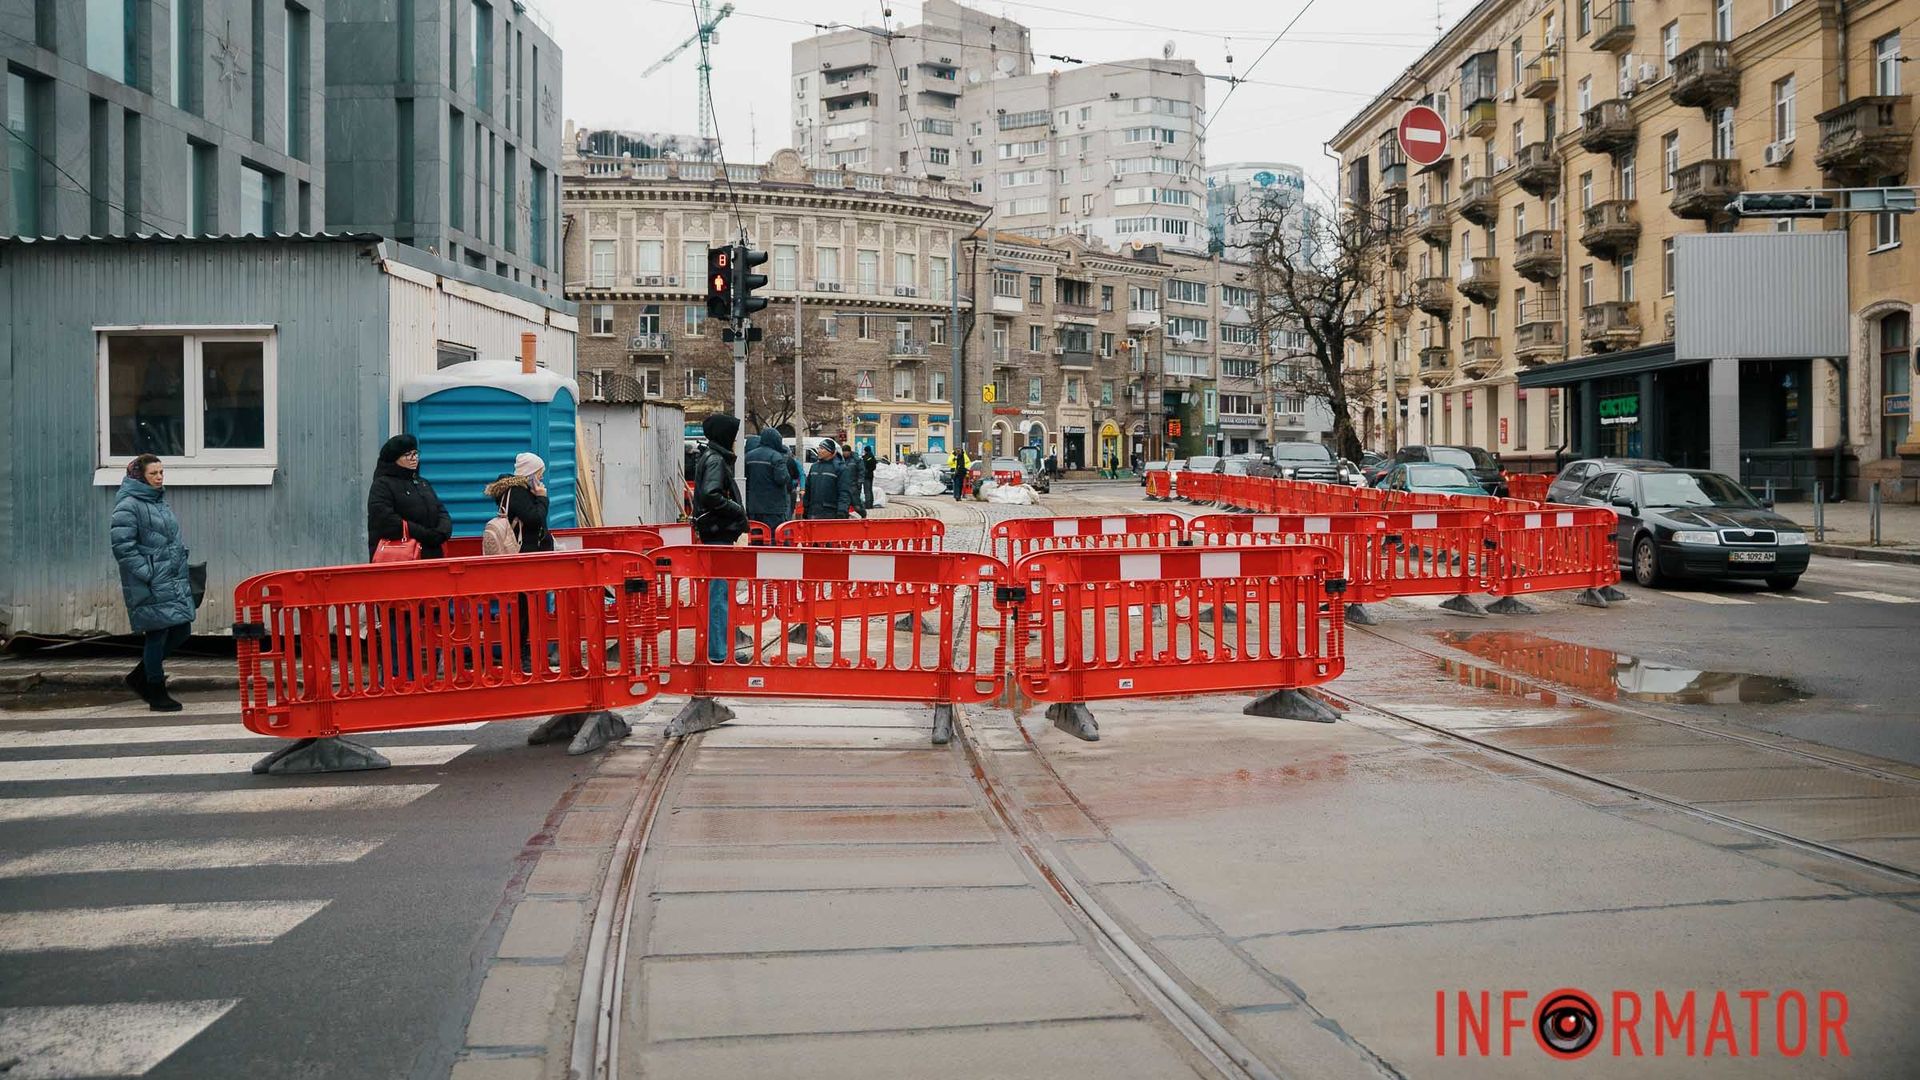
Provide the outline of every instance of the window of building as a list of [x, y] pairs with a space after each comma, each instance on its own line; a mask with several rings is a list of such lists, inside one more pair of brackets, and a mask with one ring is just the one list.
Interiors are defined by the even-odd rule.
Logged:
[[872, 333], [871, 318], [866, 315], [854, 315], [857, 339], [863, 341], [872, 339]]
[[1911, 317], [1908, 313], [1893, 313], [1881, 319], [1879, 344], [1880, 348], [1882, 383], [1882, 457], [1893, 458], [1898, 455], [1898, 448], [1907, 441], [1911, 430], [1910, 406], [1912, 383], [1911, 345], [1910, 341]]
[[1583, 211], [1591, 209], [1593, 202], [1593, 176], [1591, 172], [1586, 172], [1581, 175], [1579, 183], [1581, 206]]
[[947, 323], [945, 319], [939, 318], [929, 319], [929, 343], [935, 345], [946, 344], [946, 337]]
[[916, 258], [914, 254], [905, 252], [896, 252], [895, 256], [894, 279], [894, 286], [913, 288], [917, 287], [917, 271]]
[[1103, 312], [1114, 312], [1114, 286], [1103, 285], [1100, 289], [1101, 300], [1099, 309]]
[[1771, 0], [1771, 15], [1779, 15], [1790, 9], [1793, 5], [1794, 0]]
[[590, 256], [590, 288], [613, 288], [615, 280], [617, 251], [615, 240], [594, 240], [589, 242]]
[[704, 336], [707, 317], [706, 310], [703, 305], [686, 305], [683, 309], [683, 325], [684, 333], [689, 336]]
[[947, 401], [948, 372], [939, 368], [935, 368], [930, 372], [928, 401], [939, 402]]
[[1028, 276], [1028, 292], [1027, 299], [1030, 304], [1039, 304], [1043, 302], [1044, 279], [1038, 276]]
[[138, 56], [137, 9], [132, 0], [86, 0], [85, 11], [86, 45], [86, 65], [93, 70], [130, 86], [138, 86], [135, 70]]
[[1043, 379], [1038, 376], [1031, 376], [1028, 383], [1027, 402], [1033, 405], [1041, 404], [1043, 400]]
[[1662, 181], [1662, 191], [1672, 191], [1675, 181], [1675, 175], [1679, 168], [1678, 132], [1670, 132], [1661, 137]]
[[1116, 334], [1109, 332], [1102, 332], [1099, 336], [1099, 352], [1102, 357], [1113, 357], [1115, 350]]
[[1211, 359], [1204, 355], [1176, 353], [1169, 352], [1164, 359], [1164, 370], [1166, 374], [1205, 377], [1211, 375]]
[[946, 256], [928, 256], [928, 281], [930, 298], [936, 301], [944, 301], [948, 298], [950, 282], [950, 263]]
[[1679, 26], [1677, 20], [1664, 25], [1661, 32], [1662, 66], [1663, 77], [1671, 77], [1674, 72], [1674, 61], [1679, 51]]
[[1066, 403], [1071, 404], [1079, 404], [1081, 397], [1082, 379], [1078, 376], [1069, 376], [1065, 381]]
[[1734, 121], [1735, 111], [1732, 106], [1724, 106], [1714, 112], [1712, 139], [1712, 156], [1717, 159], [1731, 159], [1734, 151]]
[[240, 169], [240, 234], [245, 235], [267, 236], [275, 232], [278, 221], [275, 199], [279, 178], [257, 167], [243, 163]]
[[993, 295], [997, 297], [1018, 299], [1020, 295], [1020, 281], [1018, 273], [1004, 271], [993, 271]]
[[1515, 203], [1513, 208], [1514, 234], [1516, 238], [1525, 235], [1527, 231], [1526, 203]]
[[927, 150], [929, 164], [946, 165], [951, 163], [951, 153], [948, 148], [940, 147], [932, 147]]
[[1577, 85], [1577, 113], [1581, 118], [1584, 125], [1584, 115], [1593, 106], [1591, 76], [1582, 76]]
[[273, 465], [275, 460], [277, 411], [277, 338], [274, 332], [254, 329], [216, 330], [198, 328], [188, 331], [103, 332], [98, 335], [100, 467], [117, 469], [131, 456], [147, 452], [178, 459], [168, 465]]
[[548, 210], [550, 199], [558, 201], [558, 192], [549, 188], [546, 169], [538, 165], [530, 165], [530, 181], [529, 185], [530, 203], [529, 220], [530, 258], [535, 265], [543, 267], [547, 266], [547, 249], [550, 227]]
[[841, 280], [840, 253], [839, 248], [821, 247], [816, 249], [816, 269], [818, 284], [837, 286]]
[[1208, 287], [1207, 283], [1180, 279], [1170, 279], [1167, 288], [1167, 300], [1193, 304], [1203, 304], [1207, 302]]
[[702, 398], [706, 396], [708, 388], [708, 383], [705, 373], [694, 369], [687, 369], [684, 374], [684, 396], [688, 398]]
[[1734, 36], [1732, 14], [1733, 0], [1715, 0], [1713, 11], [1713, 25], [1715, 40], [1721, 42], [1731, 42]]
[[1633, 57], [1629, 54], [1622, 54], [1617, 57], [1616, 84], [1617, 96], [1624, 98], [1629, 96], [1629, 92], [1637, 87]]
[[607, 336], [613, 334], [613, 304], [596, 304], [591, 306], [591, 334], [598, 336]]
[[467, 154], [466, 145], [467, 130], [463, 114], [456, 109], [450, 109], [448, 127], [448, 153], [446, 166], [448, 179], [447, 197], [448, 223], [454, 229], [464, 229], [466, 200], [465, 171]]
[[[1880, 213], [1874, 215], [1874, 251], [1881, 251], [1898, 247], [1901, 242], [1901, 215], [1897, 213]], [[1884, 186], [1896, 186], [1902, 182], [1898, 176], [1881, 177], [1880, 184]]]
[[690, 286], [704, 280], [706, 268], [707, 245], [699, 241], [683, 241], [682, 249], [682, 281]]
[[1178, 317], [1170, 317], [1167, 321], [1167, 334], [1174, 339], [1190, 338], [1195, 341], [1204, 341], [1208, 339], [1209, 321], [1205, 319]]
[[892, 395], [894, 400], [912, 400], [915, 395], [915, 372], [911, 366], [896, 368], [893, 373]]
[[798, 286], [798, 248], [794, 245], [775, 245], [773, 251], [773, 289], [788, 291], [796, 290]]
[[635, 255], [635, 274], [641, 276], [658, 276], [663, 274], [664, 242], [659, 240], [641, 240], [636, 242]]
[[1578, 0], [1576, 11], [1576, 38], [1584, 38], [1590, 32], [1592, 21], [1592, 0]]
[[302, 159], [307, 157], [308, 138], [309, 58], [309, 15], [305, 9], [289, 2], [285, 7], [284, 57], [282, 77], [283, 103], [285, 122], [285, 148], [289, 156]]
[[1580, 303], [1583, 310], [1594, 305], [1594, 268], [1592, 264], [1586, 264], [1581, 267], [1580, 274]]
[[1671, 236], [1662, 240], [1662, 259], [1663, 295], [1672, 296], [1675, 290], [1675, 282], [1677, 269], [1675, 241]]
[[647, 304], [640, 307], [636, 314], [635, 333], [649, 335], [661, 333], [660, 305], [656, 304]]
[[480, 110], [486, 112], [493, 112], [491, 95], [492, 41], [492, 8], [486, 4], [476, 0], [469, 6], [470, 87], [473, 99]]
[[1637, 300], [1635, 281], [1635, 255], [1631, 253], [1623, 253], [1618, 258], [1618, 267], [1620, 300], [1630, 302]]
[[1104, 406], [1113, 406], [1115, 397], [1115, 384], [1113, 380], [1103, 380], [1100, 384], [1100, 404]]
[[974, 149], [969, 152], [969, 160], [971, 165], [978, 165], [982, 164], [983, 158], [983, 152], [979, 149]]
[[860, 250], [857, 254], [857, 278], [859, 291], [866, 294], [873, 294], [879, 292], [878, 271], [879, 252], [871, 250]]
[[1901, 84], [1899, 67], [1901, 60], [1900, 38], [1897, 31], [1874, 40], [1872, 44], [1874, 69], [1874, 94], [1884, 96], [1895, 96], [1899, 94]]
[[1160, 294], [1157, 290], [1135, 286], [1130, 286], [1130, 309], [1134, 311], [1158, 311], [1160, 307]]
[[644, 396], [651, 398], [659, 398], [663, 396], [663, 369], [658, 367], [648, 367], [640, 369], [639, 374]]
[[10, 231], [17, 235], [37, 235], [41, 234], [40, 201], [40, 181], [43, 165], [40, 125], [40, 83], [10, 69], [6, 76], [6, 115], [8, 174], [13, 218]]
[[1626, 200], [1636, 199], [1636, 154], [1630, 150], [1621, 152], [1617, 161], [1615, 177], [1615, 188], [1617, 197]]
[[838, 340], [838, 318], [835, 314], [829, 313], [822, 316], [820, 321], [823, 337], [827, 340]]
[[1773, 140], [1777, 142], [1794, 140], [1795, 136], [1795, 78], [1790, 75], [1772, 83], [1772, 106]]
[[1044, 346], [1044, 332], [1042, 326], [1035, 324], [1029, 326], [1028, 343], [1029, 350], [1036, 352], [1042, 351]]

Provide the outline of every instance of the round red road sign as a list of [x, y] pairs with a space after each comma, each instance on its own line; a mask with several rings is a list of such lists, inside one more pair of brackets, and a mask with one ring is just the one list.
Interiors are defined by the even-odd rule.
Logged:
[[1421, 167], [1432, 164], [1445, 156], [1448, 144], [1447, 126], [1437, 110], [1424, 105], [1414, 105], [1402, 116], [1398, 128], [1398, 140], [1407, 160]]

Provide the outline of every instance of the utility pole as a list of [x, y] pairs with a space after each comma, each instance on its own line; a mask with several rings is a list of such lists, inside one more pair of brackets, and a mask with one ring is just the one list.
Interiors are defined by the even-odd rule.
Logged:
[[1256, 273], [1259, 318], [1256, 322], [1256, 329], [1260, 339], [1261, 360], [1260, 365], [1262, 388], [1266, 406], [1266, 438], [1270, 451], [1276, 440], [1276, 404], [1273, 381], [1271, 341], [1271, 329], [1268, 323], [1269, 315], [1264, 273]]
[[805, 417], [803, 366], [803, 314], [801, 298], [797, 292], [794, 298], [793, 325], [794, 372], [794, 404], [793, 417], [794, 437], [796, 441], [796, 455], [804, 458], [802, 441], [808, 434]]
[[963, 445], [964, 431], [965, 393], [963, 375], [963, 343], [960, 334], [959, 286], [960, 280], [961, 242], [955, 229], [950, 266], [950, 306], [947, 338], [950, 346], [950, 390], [951, 414], [949, 418], [949, 451], [957, 455]]

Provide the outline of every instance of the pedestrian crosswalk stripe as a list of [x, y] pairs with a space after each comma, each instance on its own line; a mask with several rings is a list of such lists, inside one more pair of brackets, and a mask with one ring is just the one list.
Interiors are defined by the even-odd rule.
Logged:
[[311, 866], [353, 862], [380, 846], [383, 840], [300, 836], [279, 836], [257, 839], [173, 840], [99, 843], [46, 849], [11, 858], [0, 858], [0, 879], [62, 874], [137, 871], [226, 869], [260, 866]]
[[245, 790], [54, 796], [31, 798], [0, 798], [0, 823], [49, 819], [182, 814], [267, 813], [307, 811], [351, 811], [390, 810], [403, 807], [437, 788], [436, 784], [367, 784], [355, 786], [321, 787], [280, 786]]
[[[0, 749], [59, 748], [100, 745], [128, 745], [145, 743], [202, 742], [275, 738], [257, 734], [238, 724], [211, 724], [198, 724], [114, 727], [0, 732]], [[428, 734], [451, 730], [470, 730], [481, 727], [481, 722], [405, 730]], [[89, 715], [88, 721], [101, 718]], [[379, 734], [396, 734], [402, 732], [384, 732]]]
[[309, 901], [252, 901], [141, 905], [0, 913], [0, 955], [53, 951], [100, 951], [112, 949], [186, 945], [207, 946], [239, 946], [271, 943], [327, 906], [328, 900]]
[[[256, 751], [244, 753], [224, 753], [80, 758], [35, 759], [0, 761], [0, 782], [60, 781], [244, 773], [263, 755]], [[379, 749], [395, 766], [444, 765], [472, 748], [472, 744], [388, 746]]]
[[1734, 605], [1744, 605], [1754, 603], [1750, 600], [1742, 598], [1712, 593], [1673, 591], [1662, 595], [1707, 604]]
[[1920, 603], [1920, 598], [1916, 598], [1874, 591], [1852, 591], [1850, 592], [1840, 592], [1835, 595], [1892, 604], [1911, 604]]
[[0, 1008], [0, 1064], [9, 1080], [61, 1080], [72, 1077], [139, 1077], [153, 1069], [238, 1004], [238, 999], [221, 1000]]

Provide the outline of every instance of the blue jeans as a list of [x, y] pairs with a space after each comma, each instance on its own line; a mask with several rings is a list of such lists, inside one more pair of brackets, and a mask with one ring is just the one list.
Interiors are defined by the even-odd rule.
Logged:
[[710, 663], [725, 663], [730, 653], [732, 640], [729, 622], [731, 592], [730, 581], [715, 579], [708, 582], [708, 626], [707, 643], [708, 659]]
[[164, 680], [164, 659], [188, 641], [191, 631], [191, 623], [184, 623], [162, 629], [146, 631], [143, 644], [143, 659], [144, 673], [148, 683], [156, 686]]

